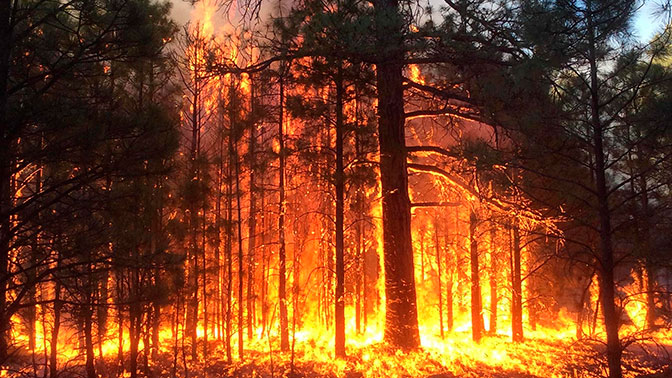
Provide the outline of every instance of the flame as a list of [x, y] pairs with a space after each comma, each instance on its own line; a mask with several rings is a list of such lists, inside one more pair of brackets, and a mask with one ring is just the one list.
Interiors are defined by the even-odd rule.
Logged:
[[409, 64], [410, 75], [410, 79], [415, 82], [424, 85], [426, 84], [425, 80], [421, 73], [419, 66], [415, 64], [411, 64], [410, 66]]

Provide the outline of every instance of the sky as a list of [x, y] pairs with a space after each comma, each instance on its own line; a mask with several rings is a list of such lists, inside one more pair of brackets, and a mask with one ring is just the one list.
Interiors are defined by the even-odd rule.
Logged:
[[648, 0], [637, 13], [634, 22], [635, 33], [637, 34], [638, 39], [642, 42], [646, 42], [652, 39], [653, 36], [663, 30], [665, 17], [664, 15], [660, 15], [656, 16], [655, 13], [660, 10], [662, 6], [659, 0]]
[[[645, 0], [644, 4], [638, 11], [634, 20], [634, 31], [638, 40], [644, 43], [651, 40], [654, 35], [663, 30], [665, 16], [655, 16], [656, 10], [661, 10], [661, 0]], [[179, 25], [183, 25], [198, 13], [190, 1], [178, 0], [170, 0], [173, 5], [171, 14], [173, 18]]]

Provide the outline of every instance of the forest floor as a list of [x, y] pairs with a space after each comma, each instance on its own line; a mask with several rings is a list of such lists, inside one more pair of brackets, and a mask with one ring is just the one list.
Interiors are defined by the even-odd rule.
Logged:
[[[396, 377], [453, 378], [588, 378], [606, 376], [604, 348], [602, 343], [586, 340], [580, 342], [531, 340], [521, 343], [512, 343], [508, 337], [485, 337], [479, 345], [464, 339], [448, 339], [440, 345], [428, 346], [416, 351], [406, 353], [392, 350], [381, 343], [350, 350], [347, 358], [333, 359], [331, 350], [325, 350], [310, 342], [295, 346], [295, 353], [247, 351], [244, 362], [234, 362], [230, 364], [223, 360], [211, 360], [191, 372], [199, 371], [198, 377], [303, 378], [316, 378], [320, 377], [339, 378]], [[631, 344], [624, 353], [623, 362], [624, 378], [672, 378], [672, 339], [663, 344], [646, 340]], [[213, 351], [212, 355], [219, 355], [222, 351]]]
[[[347, 357], [343, 359], [334, 359], [332, 350], [323, 344], [308, 341], [295, 344], [294, 352], [280, 352], [276, 350], [246, 349], [243, 362], [238, 360], [236, 350], [232, 351], [233, 361], [229, 363], [223, 348], [215, 343], [210, 344], [206, 360], [190, 364], [185, 368], [181, 349], [176, 360], [174, 353], [164, 346], [164, 353], [160, 354], [156, 365], [150, 367], [151, 377], [210, 378], [240, 377], [245, 378], [356, 378], [379, 377], [470, 378], [589, 378], [607, 376], [603, 343], [587, 340], [579, 341], [557, 340], [528, 340], [522, 343], [513, 343], [505, 336], [485, 337], [478, 345], [470, 341], [468, 337], [447, 339], [412, 352], [395, 351], [381, 343], [350, 349]], [[672, 378], [672, 339], [644, 338], [630, 344], [623, 355], [624, 378]], [[26, 355], [16, 360], [15, 369], [0, 371], [0, 377], [45, 377], [44, 365], [36, 370], [30, 367], [32, 361]], [[121, 373], [116, 358], [111, 357], [105, 361], [97, 360], [97, 372], [100, 377], [129, 377], [128, 371]], [[61, 377], [85, 377], [83, 362], [74, 360], [62, 365]], [[141, 354], [139, 361], [139, 377], [148, 376], [143, 366]]]

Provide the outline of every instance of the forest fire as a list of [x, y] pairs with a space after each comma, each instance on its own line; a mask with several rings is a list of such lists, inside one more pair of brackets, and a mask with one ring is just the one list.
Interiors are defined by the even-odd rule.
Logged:
[[494, 1], [491, 8], [470, 0], [450, 1], [439, 11], [393, 1], [303, 1], [292, 3], [199, 1], [192, 4], [192, 20], [181, 28], [170, 18], [170, 4], [141, 0], [96, 3], [29, 0], [0, 8], [0, 85], [0, 164], [0, 377], [573, 377], [668, 377], [672, 375], [672, 268], [670, 256], [672, 101], [669, 27], [645, 44], [614, 43], [629, 29], [621, 9], [632, 10], [632, 3]]

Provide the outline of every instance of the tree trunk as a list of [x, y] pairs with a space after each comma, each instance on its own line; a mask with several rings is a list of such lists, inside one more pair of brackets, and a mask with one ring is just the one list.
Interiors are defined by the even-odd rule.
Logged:
[[386, 304], [385, 325], [385, 339], [389, 344], [406, 350], [418, 347], [420, 343], [418, 324], [411, 231], [410, 201], [408, 195], [408, 180], [406, 166], [404, 111], [402, 76], [404, 53], [403, 54], [402, 18], [399, 12], [397, 0], [382, 0], [374, 3], [374, 8], [377, 15], [377, 43], [381, 54], [376, 65], [376, 73], [378, 104], [378, 120], [380, 155], [380, 173], [382, 188], [383, 255], [384, 260]]
[[227, 167], [227, 217], [226, 221], [227, 227], [226, 255], [227, 263], [226, 282], [227, 286], [226, 291], [226, 323], [225, 327], [226, 331], [225, 339], [226, 347], [227, 362], [231, 363], [232, 359], [231, 343], [232, 331], [232, 302], [233, 278], [232, 274], [233, 242], [233, 228], [232, 224], [233, 220], [233, 160], [233, 134], [230, 128], [228, 135], [228, 145], [229, 157]]
[[478, 242], [475, 233], [478, 219], [473, 209], [471, 209], [470, 212], [469, 235], [470, 243], [470, 256], [471, 278], [471, 309], [472, 331], [472, 339], [477, 342], [482, 338], [484, 329], [482, 313], [482, 303], [480, 283], [479, 261]]
[[[11, 315], [8, 310], [8, 305], [7, 290], [9, 282], [9, 264], [10, 242], [12, 238], [11, 227], [11, 223], [9, 214], [12, 206], [11, 193], [11, 167], [10, 144], [0, 132], [0, 175], [0, 214], [8, 214], [0, 219], [0, 364], [4, 363], [8, 357], [8, 352], [11, 322], [10, 323]], [[0, 127], [7, 127], [6, 123], [2, 123]]]
[[452, 331], [454, 326], [453, 300], [453, 277], [454, 273], [453, 268], [448, 263], [448, 254], [446, 254], [446, 268], [447, 272], [446, 293], [446, 327], [448, 331]]
[[[267, 325], [268, 307], [267, 295], [269, 282], [267, 274], [269, 264], [268, 249], [266, 244], [267, 236], [267, 219], [262, 212], [261, 223], [261, 246], [262, 244], [261, 253], [261, 280], [260, 295], [261, 317], [262, 335], [265, 333]], [[260, 199], [260, 209], [265, 209], [266, 203], [266, 197], [264, 187], [264, 180], [262, 180]]]
[[512, 340], [515, 342], [522, 342], [524, 337], [523, 330], [522, 290], [521, 263], [521, 247], [520, 232], [517, 220], [514, 219], [512, 227], [512, 299], [511, 303], [512, 323]]
[[54, 285], [53, 326], [51, 336], [51, 344], [49, 369], [51, 378], [56, 378], [58, 375], [58, 342], [60, 327], [62, 303], [60, 299], [60, 294], [61, 288], [60, 281], [56, 280]]
[[243, 336], [245, 327], [243, 321], [244, 308], [245, 308], [243, 300], [244, 277], [243, 262], [243, 244], [242, 227], [241, 204], [240, 181], [240, 166], [238, 152], [238, 147], [236, 129], [232, 123], [233, 151], [232, 159], [234, 159], [235, 175], [237, 218], [238, 256], [238, 316], [237, 320], [238, 330], [238, 354], [241, 361], [243, 360], [244, 351]]
[[336, 280], [335, 301], [335, 353], [337, 357], [345, 357], [346, 353], [345, 348], [345, 321], [344, 310], [345, 306], [344, 287], [345, 282], [344, 273], [344, 178], [343, 149], [343, 92], [342, 65], [338, 62], [337, 74], [335, 82], [336, 86], [336, 167], [334, 176], [336, 200], [335, 229]]
[[204, 196], [204, 201], [202, 204], [201, 231], [201, 239], [202, 275], [202, 282], [203, 280], [201, 296], [202, 294], [203, 324], [203, 347], [204, 357], [208, 355], [208, 338], [209, 322], [208, 299], [207, 290], [208, 292], [208, 284], [207, 273], [208, 269], [207, 265], [206, 244], [206, 229], [207, 211], [206, 196]]
[[438, 288], [437, 292], [439, 303], [439, 323], [440, 335], [443, 340], [444, 336], [444, 332], [443, 309], [443, 293], [442, 284], [441, 253], [441, 248], [439, 242], [438, 221], [435, 217], [434, 222], [434, 234], [435, 240], [434, 240], [436, 256], [437, 268], [437, 284]]
[[[279, 154], [279, 213], [278, 222], [279, 244], [279, 276], [278, 295], [280, 318], [280, 349], [283, 351], [289, 351], [289, 344], [286, 287], [286, 269], [285, 220], [285, 160], [284, 137], [284, 72], [281, 72], [279, 83], [280, 88], [279, 97], [279, 120], [278, 124]], [[280, 70], [284, 70], [283, 66]]]
[[611, 212], [609, 206], [609, 190], [607, 184], [603, 138], [604, 131], [600, 115], [600, 100], [595, 37], [596, 30], [592, 18], [592, 2], [588, 0], [587, 5], [587, 27], [590, 69], [591, 119], [593, 142], [593, 149], [595, 160], [595, 181], [598, 206], [600, 243], [601, 254], [599, 266], [601, 293], [601, 300], [607, 338], [607, 356], [609, 371], [609, 378], [622, 378], [621, 358], [622, 352], [619, 336], [619, 317], [615, 301], [614, 266], [614, 255], [611, 236]]
[[[188, 224], [190, 237], [189, 237], [188, 260], [189, 265], [188, 274], [189, 301], [187, 303], [187, 320], [186, 318], [187, 333], [191, 340], [191, 355], [194, 362], [197, 358], [197, 338], [198, 316], [199, 300], [198, 302], [199, 276], [198, 267], [199, 263], [198, 258], [198, 207], [196, 199], [189, 199], [189, 216]], [[193, 90], [191, 120], [191, 135], [190, 158], [189, 166], [190, 174], [189, 180], [196, 184], [200, 181], [200, 171], [198, 165], [198, 160], [200, 153], [201, 106], [202, 74], [201, 62], [195, 62], [192, 68], [193, 86]], [[201, 39], [200, 34], [194, 37], [197, 41]], [[197, 50], [203, 47], [195, 46]]]
[[[39, 253], [40, 233], [36, 230], [32, 236], [31, 249], [31, 261], [29, 270], [27, 273], [28, 277], [27, 281], [30, 286], [28, 296], [30, 301], [34, 303], [38, 302], [37, 293], [37, 268], [39, 264]], [[26, 320], [28, 324], [29, 340], [29, 347], [32, 356], [34, 371], [37, 369], [35, 356], [36, 340], [37, 308], [35, 304], [30, 304], [27, 309]], [[40, 193], [42, 186], [42, 167], [38, 165], [35, 177], [35, 193]], [[42, 223], [38, 216], [36, 220], [38, 223]]]
[[[256, 229], [256, 190], [255, 181], [256, 159], [256, 122], [252, 122], [250, 126], [250, 132], [248, 148], [250, 174], [249, 175], [249, 203], [248, 226], [248, 248], [247, 271], [247, 336], [250, 341], [253, 337], [253, 316], [255, 308], [254, 275], [255, 269]], [[255, 89], [252, 78], [250, 76], [250, 117], [255, 118]]]
[[[137, 378], [137, 363], [139, 346], [140, 336], [140, 321], [138, 318], [142, 316], [139, 313], [139, 304], [134, 303], [130, 305], [131, 310], [129, 316], [129, 334], [130, 348], [129, 354], [130, 378]], [[136, 301], [139, 299], [136, 298], [132, 301]]]
[[497, 333], [497, 316], [498, 298], [497, 271], [498, 267], [497, 260], [498, 257], [496, 243], [496, 235], [495, 224], [492, 222], [490, 232], [490, 271], [489, 275], [490, 287], [490, 313], [489, 332], [493, 335]]
[[10, 210], [12, 206], [12, 198], [10, 181], [12, 176], [11, 169], [13, 158], [11, 141], [14, 133], [11, 129], [7, 115], [8, 85], [11, 53], [13, 45], [13, 34], [11, 18], [12, 2], [8, 0], [2, 0], [0, 4], [0, 212], [1, 216], [0, 221], [0, 364], [4, 363], [8, 356], [10, 321], [11, 315], [7, 310], [7, 291], [9, 275], [9, 266], [10, 242], [12, 238], [10, 215]]
[[[85, 303], [83, 313], [85, 344], [85, 365], [87, 378], [97, 378], [95, 366], [94, 343], [93, 341], [92, 326], [93, 309], [91, 303], [91, 296], [86, 300], [90, 303]], [[89, 284], [94, 285], [91, 281]]]
[[642, 216], [642, 230], [641, 234], [642, 252], [644, 259], [644, 267], [646, 279], [646, 285], [645, 289], [646, 297], [646, 325], [647, 329], [651, 329], [655, 328], [656, 316], [655, 298], [656, 282], [656, 271], [652, 256], [652, 254], [649, 215], [649, 202], [647, 178], [645, 174], [641, 174], [640, 180]]
[[[124, 373], [124, 352], [123, 348], [124, 342], [124, 329], [123, 325], [124, 317], [124, 306], [119, 305], [117, 308], [118, 342], [117, 348], [118, 365], [119, 375]], [[117, 303], [124, 303], [123, 281], [124, 279], [120, 269], [117, 269], [115, 273]]]
[[220, 123], [219, 138], [218, 155], [217, 189], [215, 208], [215, 239], [214, 252], [216, 276], [215, 284], [217, 289], [216, 313], [217, 333], [217, 339], [221, 341], [224, 330], [224, 314], [225, 312], [223, 295], [224, 290], [223, 285], [223, 271], [221, 251], [222, 241], [222, 202], [223, 194], [222, 190], [225, 172], [224, 169], [225, 138], [223, 116], [220, 116]]

